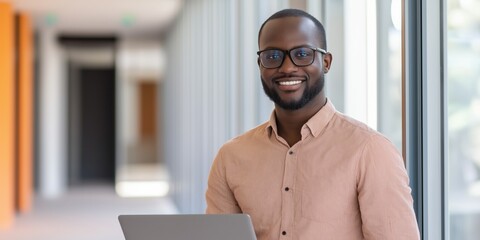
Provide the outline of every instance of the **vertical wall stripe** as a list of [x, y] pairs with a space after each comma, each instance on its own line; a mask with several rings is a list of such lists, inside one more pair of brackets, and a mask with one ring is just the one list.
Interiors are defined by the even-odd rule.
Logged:
[[185, 2], [183, 10], [170, 34], [167, 48], [169, 61], [163, 90], [162, 111], [165, 118], [163, 140], [165, 144], [164, 158], [169, 169], [171, 178], [171, 193], [180, 211], [184, 213], [200, 213], [205, 211], [205, 193], [210, 166], [220, 146], [229, 139], [267, 120], [274, 106], [264, 94], [260, 81], [257, 63], [257, 33], [262, 21], [258, 16], [268, 16], [280, 8], [288, 6], [288, 1], [271, 0], [267, 1], [213, 0], [197, 0]]
[[324, 16], [323, 18], [324, 22], [323, 22], [326, 32], [328, 32], [327, 37], [327, 50], [333, 54], [333, 63], [331, 68], [326, 76], [325, 90], [328, 97], [335, 105], [336, 109], [341, 112], [345, 112], [345, 107], [346, 103], [345, 90], [345, 58], [346, 55], [345, 50], [346, 39], [344, 30], [346, 22], [344, 11], [345, 7], [344, 8], [345, 1], [329, 0], [324, 0], [322, 3]]
[[0, 2], [0, 228], [6, 228], [11, 225], [14, 213], [14, 131], [15, 127], [14, 116], [14, 62], [13, 58], [14, 44], [13, 13], [11, 5], [7, 3]]
[[33, 55], [32, 28], [30, 18], [27, 14], [21, 13], [18, 17], [18, 52], [17, 56], [18, 68], [18, 117], [18, 152], [17, 156], [18, 158], [17, 187], [17, 207], [20, 212], [25, 212], [29, 211], [31, 207], [33, 174], [32, 171], [33, 139], [33, 94], [33, 66], [32, 53]]
[[39, 82], [39, 99], [40, 103], [39, 120], [39, 192], [43, 197], [50, 198], [54, 198], [63, 194], [66, 188], [67, 180], [67, 172], [66, 155], [67, 157], [66, 130], [67, 117], [66, 110], [66, 93], [67, 91], [65, 78], [64, 57], [60, 48], [57, 42], [57, 33], [52, 29], [42, 29], [40, 34], [39, 55], [39, 71], [40, 75]]

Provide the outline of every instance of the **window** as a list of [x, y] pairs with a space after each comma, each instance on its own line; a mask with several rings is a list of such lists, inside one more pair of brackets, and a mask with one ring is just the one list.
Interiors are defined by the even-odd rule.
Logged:
[[480, 23], [480, 0], [447, 0], [447, 49], [448, 53], [447, 64], [448, 73], [447, 77], [448, 87], [448, 166], [448, 194], [450, 229], [450, 240], [458, 239], [469, 240], [477, 239], [480, 234], [480, 190], [480, 67], [480, 34], [478, 30]]

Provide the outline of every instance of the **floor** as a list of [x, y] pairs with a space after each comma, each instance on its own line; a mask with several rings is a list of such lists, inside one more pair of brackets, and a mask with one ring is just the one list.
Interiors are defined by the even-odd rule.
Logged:
[[124, 238], [119, 224], [117, 218], [119, 214], [170, 214], [178, 212], [169, 197], [141, 198], [121, 198], [115, 193], [113, 185], [90, 185], [70, 189], [65, 195], [57, 199], [49, 200], [38, 198], [35, 199], [32, 211], [26, 214], [20, 214], [16, 217], [15, 222], [12, 228], [8, 230], [0, 230], [0, 240], [6, 240], [90, 240], [123, 240]]

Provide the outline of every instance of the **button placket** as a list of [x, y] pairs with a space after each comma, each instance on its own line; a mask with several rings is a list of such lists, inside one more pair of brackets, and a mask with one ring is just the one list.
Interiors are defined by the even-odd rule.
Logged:
[[280, 236], [283, 237], [289, 238], [287, 234], [291, 229], [289, 228], [293, 225], [294, 213], [295, 215], [294, 208], [294, 193], [293, 189], [292, 189], [295, 177], [296, 161], [296, 153], [297, 151], [295, 147], [287, 150], [285, 156], [285, 166], [283, 183], [282, 192], [282, 220], [280, 228]]

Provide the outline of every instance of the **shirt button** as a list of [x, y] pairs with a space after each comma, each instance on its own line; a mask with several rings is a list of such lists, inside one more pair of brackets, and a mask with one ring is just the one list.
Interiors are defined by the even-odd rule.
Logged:
[[286, 231], [282, 231], [282, 235], [286, 235], [288, 233]]
[[293, 151], [289, 151], [289, 153], [291, 156], [294, 152]]
[[284, 191], [285, 189], [285, 191], [289, 191], [289, 187], [285, 187]]

